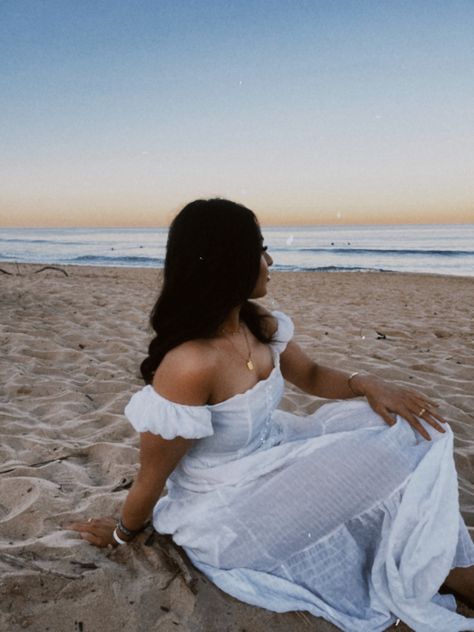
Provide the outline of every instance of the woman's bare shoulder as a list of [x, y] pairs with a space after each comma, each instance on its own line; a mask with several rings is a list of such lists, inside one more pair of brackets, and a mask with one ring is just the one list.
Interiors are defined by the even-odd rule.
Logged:
[[174, 402], [190, 405], [201, 405], [207, 403], [214, 383], [217, 364], [217, 358], [215, 349], [209, 340], [194, 340], [185, 342], [170, 350], [164, 357], [155, 373], [153, 381], [153, 388], [162, 396]]
[[262, 317], [262, 322], [266, 336], [272, 337], [276, 332], [278, 328], [278, 321], [276, 317], [268, 309], [257, 303], [253, 303], [256, 309], [258, 314]]

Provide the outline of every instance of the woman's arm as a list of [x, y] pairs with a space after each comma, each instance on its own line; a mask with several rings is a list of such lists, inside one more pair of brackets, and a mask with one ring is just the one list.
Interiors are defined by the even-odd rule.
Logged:
[[[167, 479], [182, 458], [194, 443], [194, 439], [188, 439], [178, 436], [170, 440], [165, 440], [159, 435], [144, 431], [140, 436], [140, 461], [139, 470], [125, 501], [121, 515], [122, 525], [129, 531], [139, 531], [149, 518], [153, 508], [162, 493]], [[208, 400], [213, 377], [213, 359], [208, 357], [198, 345], [191, 342], [184, 344], [168, 353], [155, 374], [153, 386], [162, 396], [173, 402], [194, 406], [200, 406]], [[122, 531], [113, 518], [92, 518], [84, 522], [77, 522], [63, 526], [80, 533], [81, 538], [96, 546], [103, 547], [117, 543], [113, 536], [114, 531], [117, 527], [116, 535], [125, 542], [130, 539], [126, 532]]]
[[296, 342], [290, 341], [280, 357], [280, 365], [284, 378], [309, 394], [330, 399], [344, 399], [354, 397], [361, 394], [350, 388], [357, 388], [353, 382], [360, 376], [358, 375], [351, 379], [351, 385], [348, 381], [350, 374], [345, 372], [320, 365], [310, 359]]
[[408, 421], [425, 439], [430, 440], [430, 436], [419, 420], [420, 416], [440, 433], [445, 431], [438, 422], [445, 423], [445, 419], [437, 413], [438, 405], [427, 398], [420, 392], [391, 384], [371, 374], [359, 373], [353, 376], [349, 373], [320, 365], [311, 360], [295, 342], [291, 341], [280, 357], [281, 368], [284, 378], [309, 394], [331, 399], [344, 399], [364, 395], [373, 409], [385, 420], [388, 425], [393, 425], [395, 421], [393, 414], [398, 414]]
[[140, 467], [133, 484], [128, 494], [122, 510], [122, 522], [131, 531], [140, 529], [149, 518], [152, 510], [163, 490], [167, 479], [182, 458], [193, 444], [193, 440], [177, 437], [171, 440], [165, 440], [160, 436], [148, 432], [140, 434]]
[[[123, 506], [121, 517], [124, 526], [131, 531], [140, 530], [149, 518], [153, 508], [164, 488], [167, 478], [175, 468], [181, 459], [193, 444], [193, 440], [177, 437], [171, 440], [166, 440], [149, 432], [140, 433], [140, 464], [138, 472]], [[104, 547], [117, 544], [112, 535], [118, 523], [114, 518], [92, 518], [85, 522], [75, 522], [64, 526], [80, 533], [81, 538], [98, 547]], [[131, 539], [118, 528], [116, 533], [123, 541]]]

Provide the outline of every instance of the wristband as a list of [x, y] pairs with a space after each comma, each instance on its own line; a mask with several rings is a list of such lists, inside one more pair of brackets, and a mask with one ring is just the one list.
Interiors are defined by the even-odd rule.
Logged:
[[119, 537], [117, 533], [117, 528], [115, 528], [112, 535], [113, 538], [118, 545], [123, 545], [127, 544], [127, 541], [124, 540]]
[[149, 522], [146, 522], [141, 528], [134, 530], [129, 529], [125, 527], [121, 518], [119, 518], [119, 519], [116, 526], [121, 533], [125, 534], [128, 538], [133, 538], [140, 533], [148, 526]]

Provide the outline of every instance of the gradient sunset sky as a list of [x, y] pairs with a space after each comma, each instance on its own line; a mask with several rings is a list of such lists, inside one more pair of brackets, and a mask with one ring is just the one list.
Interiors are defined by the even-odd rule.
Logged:
[[1, 0], [0, 5], [0, 226], [163, 226], [184, 203], [198, 197], [224, 196], [250, 206], [265, 224], [317, 224], [474, 222], [474, 1], [438, 0], [312, 0], [214, 0]]

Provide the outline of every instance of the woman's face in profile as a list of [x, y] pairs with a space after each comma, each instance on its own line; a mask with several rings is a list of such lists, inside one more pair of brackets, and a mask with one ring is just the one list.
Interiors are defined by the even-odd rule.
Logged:
[[270, 279], [269, 272], [269, 268], [272, 264], [273, 260], [267, 251], [266, 247], [262, 247], [262, 252], [260, 260], [260, 266], [259, 273], [255, 287], [250, 296], [250, 298], [260, 298], [266, 295], [267, 291], [267, 284]]

